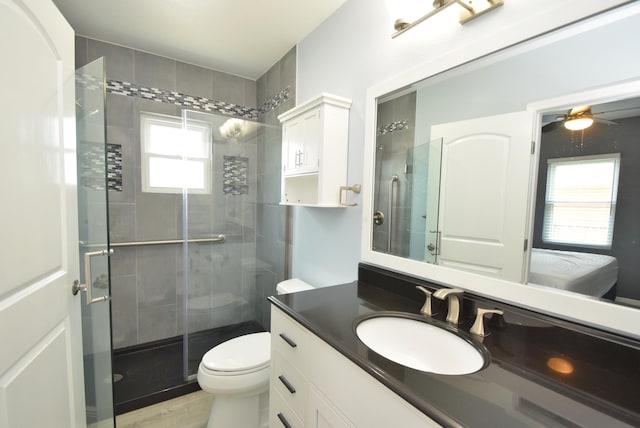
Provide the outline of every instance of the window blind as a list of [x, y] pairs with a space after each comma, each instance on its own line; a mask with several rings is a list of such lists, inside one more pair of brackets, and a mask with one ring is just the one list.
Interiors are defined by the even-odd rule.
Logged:
[[610, 248], [612, 244], [617, 196], [620, 153], [604, 155], [553, 159], [548, 160], [547, 184], [543, 225], [543, 242], [577, 245], [581, 246]]

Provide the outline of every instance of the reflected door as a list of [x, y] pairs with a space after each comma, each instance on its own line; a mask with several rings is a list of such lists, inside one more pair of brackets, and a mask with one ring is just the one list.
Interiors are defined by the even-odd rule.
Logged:
[[531, 153], [532, 117], [527, 111], [507, 114], [436, 125], [431, 128], [432, 138], [443, 137], [443, 144], [439, 223], [440, 244], [438, 264], [481, 274], [521, 282], [524, 262], [528, 194], [521, 190], [528, 188]]
[[81, 305], [86, 409], [87, 426], [93, 427], [114, 427], [114, 419], [111, 326], [109, 259], [107, 151], [105, 120], [105, 88], [104, 59], [100, 58], [76, 71], [76, 125], [78, 172], [78, 219], [81, 280], [87, 288], [82, 294]]

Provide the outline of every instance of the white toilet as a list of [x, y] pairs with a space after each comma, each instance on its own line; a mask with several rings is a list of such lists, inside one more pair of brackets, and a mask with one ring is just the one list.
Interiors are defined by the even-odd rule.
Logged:
[[[249, 334], [232, 339], [215, 346], [204, 355], [199, 366], [197, 380], [203, 391], [215, 394], [207, 428], [268, 428], [269, 375], [270, 355], [270, 333], [262, 332]], [[300, 279], [291, 279], [279, 283], [276, 288], [279, 295], [315, 288]]]

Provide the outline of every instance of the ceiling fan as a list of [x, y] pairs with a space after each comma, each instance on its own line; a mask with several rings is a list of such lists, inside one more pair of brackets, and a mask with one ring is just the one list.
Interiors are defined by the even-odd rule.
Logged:
[[575, 107], [571, 109], [565, 114], [556, 114], [543, 116], [543, 122], [542, 131], [546, 132], [554, 130], [562, 124], [565, 128], [571, 131], [578, 131], [586, 129], [593, 125], [594, 122], [610, 125], [617, 125], [618, 123], [613, 121], [597, 117], [597, 115], [605, 113], [606, 112], [592, 113], [591, 106], [587, 105], [585, 106]]

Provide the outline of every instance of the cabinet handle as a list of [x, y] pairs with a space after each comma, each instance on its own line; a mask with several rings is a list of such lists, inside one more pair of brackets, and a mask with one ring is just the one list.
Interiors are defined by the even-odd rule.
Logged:
[[284, 375], [280, 375], [278, 378], [291, 394], [295, 394], [296, 391], [293, 385], [288, 381]]
[[284, 333], [280, 333], [279, 335], [287, 344], [293, 348], [297, 348], [297, 344], [290, 338]]
[[285, 428], [293, 428], [282, 413], [278, 413], [277, 416]]

